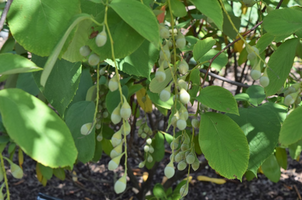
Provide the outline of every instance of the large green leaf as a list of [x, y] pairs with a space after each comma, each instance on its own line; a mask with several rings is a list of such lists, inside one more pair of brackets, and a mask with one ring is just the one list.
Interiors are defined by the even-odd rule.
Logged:
[[65, 121], [71, 132], [77, 149], [78, 151], [78, 160], [84, 163], [88, 162], [89, 161], [93, 158], [95, 149], [95, 132], [93, 128], [92, 132], [88, 135], [82, 135], [80, 130], [81, 130], [82, 125], [93, 122], [94, 111], [95, 109], [95, 105], [93, 102], [87, 101], [81, 101], [72, 105], [68, 110], [66, 114]]
[[148, 78], [150, 81], [150, 73], [154, 65], [158, 58], [159, 52], [152, 43], [151, 43], [146, 40], [144, 42], [135, 52], [121, 60], [118, 64], [118, 69], [130, 75], [135, 75], [135, 76]]
[[274, 154], [271, 154], [265, 161], [261, 167], [262, 170], [265, 176], [270, 180], [275, 183], [277, 183], [279, 181], [281, 174], [280, 167]]
[[239, 109], [240, 116], [233, 115], [229, 115], [241, 128], [245, 134], [247, 138], [249, 145], [250, 153], [250, 157], [248, 169], [257, 175], [257, 171], [260, 166], [265, 160], [268, 156], [272, 154], [278, 142], [279, 132], [280, 132], [281, 124], [285, 118], [287, 112], [285, 107], [277, 104], [271, 103], [267, 103], [258, 107], [242, 108]]
[[223, 22], [223, 15], [221, 7], [218, 1], [216, 0], [190, 0], [196, 7], [198, 10], [212, 20], [219, 29], [222, 30]]
[[193, 56], [195, 60], [196, 61], [198, 62], [202, 57], [206, 53], [211, 49], [216, 42], [213, 38], [207, 37], [209, 38], [203, 39], [205, 40], [200, 40], [194, 45], [193, 52]]
[[203, 104], [211, 108], [219, 111], [228, 113], [237, 114], [238, 116], [238, 110], [237, 103], [231, 92], [219, 86], [208, 86], [200, 91], [199, 96], [195, 98], [197, 100]]
[[16, 87], [17, 88], [21, 89], [28, 93], [29, 93], [34, 96], [38, 95], [40, 91], [35, 81], [32, 73], [22, 73], [24, 74], [19, 74], [18, 77]]
[[24, 152], [35, 160], [44, 165], [54, 168], [68, 166], [72, 167], [76, 159], [77, 151], [70, 132], [68, 128], [61, 118], [50, 108], [38, 99], [35, 97], [19, 89], [5, 89], [0, 91], [0, 110], [2, 117], [3, 123], [9, 135], [16, 144], [19, 145]]
[[243, 132], [240, 128], [232, 119], [225, 115], [217, 113], [206, 113], [201, 115], [200, 125], [199, 132], [199, 142], [200, 148], [203, 153], [208, 161], [210, 166], [223, 176], [230, 179], [238, 178], [240, 181], [248, 166], [249, 152], [247, 140]]
[[302, 125], [301, 121], [302, 117], [302, 107], [298, 107], [289, 114], [282, 125], [280, 135], [279, 142], [284, 145], [289, 145], [297, 142], [302, 139]]
[[[237, 35], [239, 34], [234, 30], [234, 29], [231, 24], [225, 13], [223, 13], [223, 33], [225, 34], [232, 39], [235, 40]], [[229, 12], [228, 11], [229, 17], [230, 15], [232, 21], [237, 29], [238, 31], [240, 28], [241, 22], [241, 18], [237, 17], [233, 14], [233, 11]]]
[[27, 50], [41, 56], [48, 56], [52, 51], [64, 33], [68, 26], [70, 19], [76, 14], [80, 12], [80, 4], [78, 0], [66, 0], [62, 1], [44, 0], [32, 0], [30, 1], [24, 0], [13, 1], [9, 11], [8, 16], [9, 27], [12, 34], [17, 41]]
[[145, 5], [138, 1], [132, 0], [113, 0], [110, 4], [109, 6], [128, 24], [134, 29], [142, 36], [146, 39], [153, 43], [157, 48], [159, 45], [160, 38], [159, 37], [159, 29], [158, 22], [156, 18], [151, 9], [150, 9]]
[[271, 11], [264, 19], [263, 24], [264, 29], [269, 33], [275, 36], [289, 35], [298, 31], [302, 31], [302, 11], [295, 9], [289, 8], [285, 8], [283, 9], [279, 9]]
[[268, 33], [265, 33], [265, 34], [261, 36], [259, 40], [257, 41], [256, 46], [259, 51], [260, 54], [269, 46], [274, 39], [275, 37], [272, 35]]
[[268, 63], [269, 68], [267, 69], [267, 73], [270, 80], [270, 84], [266, 87], [265, 86], [266, 95], [269, 96], [275, 94], [283, 85], [288, 76], [293, 64], [294, 59], [297, 45], [298, 45], [299, 40], [297, 39], [290, 39], [285, 42], [278, 47], [278, 48], [271, 56]]
[[252, 86], [248, 88], [246, 92], [249, 96], [249, 100], [248, 100], [252, 105], [257, 106], [262, 103], [262, 102], [265, 98], [266, 96], [264, 92], [264, 88], [258, 85], [252, 85]]
[[[65, 110], [72, 100], [77, 90], [80, 81], [81, 71], [81, 62], [73, 63], [63, 60], [57, 60], [45, 86], [45, 88], [40, 88], [46, 98], [53, 107], [63, 116]], [[43, 66], [47, 59], [47, 57], [45, 58], [33, 55], [33, 61], [40, 66]], [[38, 85], [39, 83], [41, 72], [37, 72], [33, 74]]]
[[4, 54], [0, 54], [0, 75], [6, 75], [10, 74], [23, 73], [37, 71], [42, 70], [42, 68], [38, 67], [35, 63], [26, 58], [16, 54], [6, 53], [2, 53]]

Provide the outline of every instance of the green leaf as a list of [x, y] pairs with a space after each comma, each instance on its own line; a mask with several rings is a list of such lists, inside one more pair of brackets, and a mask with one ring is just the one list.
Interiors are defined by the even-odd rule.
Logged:
[[170, 1], [171, 5], [171, 9], [174, 16], [179, 17], [183, 17], [187, 15], [187, 13], [185, 5], [179, 0], [172, 0]]
[[148, 40], [155, 45], [156, 49], [159, 45], [159, 40], [160, 42], [159, 33], [159, 28], [157, 20], [151, 9], [150, 9], [145, 5], [138, 1], [130, 0], [113, 0], [110, 4], [109, 6], [128, 24], [134, 29], [142, 36]]
[[237, 100], [235, 101], [249, 101], [249, 95], [245, 93], [241, 93], [236, 95], [233, 97]]
[[71, 103], [71, 104], [75, 103], [79, 101], [85, 101], [86, 95], [89, 88], [93, 85], [92, 80], [91, 73], [90, 75], [90, 70], [87, 68], [82, 68], [82, 71], [78, 88], [74, 97]]
[[266, 97], [265, 93], [264, 92], [264, 88], [258, 85], [253, 85], [249, 87], [246, 91], [246, 92], [249, 96], [249, 100], [248, 100], [252, 105], [257, 106], [262, 103], [262, 102]]
[[268, 63], [269, 68], [267, 69], [267, 73], [270, 80], [270, 84], [266, 87], [265, 86], [266, 95], [269, 96], [275, 94], [283, 85], [288, 76], [293, 64], [296, 48], [299, 41], [298, 39], [290, 39], [285, 42], [278, 47], [278, 48], [271, 56]]
[[213, 38], [209, 37], [203, 40], [199, 40], [194, 46], [193, 51], [193, 56], [196, 62], [198, 62], [202, 57], [203, 56], [211, 49], [216, 42]]
[[280, 167], [274, 154], [271, 154], [265, 161], [261, 167], [262, 170], [265, 176], [270, 180], [275, 183], [277, 183], [280, 179], [281, 174]]
[[69, 20], [76, 14], [80, 13], [80, 4], [78, 0], [67, 0], [63, 1], [43, 0], [44, 1], [36, 0], [29, 1], [25, 0], [19, 0], [13, 2], [9, 10], [8, 15], [8, 21], [10, 30], [15, 39], [27, 50], [31, 52], [40, 56], [46, 56], [50, 55], [59, 40], [66, 30], [69, 24]]
[[167, 198], [165, 192], [164, 188], [163, 187], [160, 183], [159, 183], [155, 184], [155, 185], [153, 189], [153, 193], [156, 198], [161, 199], [165, 199]]
[[95, 147], [94, 156], [92, 160], [95, 162], [98, 162], [102, 157], [103, 151], [102, 144], [99, 140], [98, 142], [96, 138], [95, 141], [96, 142]]
[[214, 0], [190, 0], [196, 7], [198, 10], [212, 20], [219, 29], [222, 30], [223, 20], [223, 15], [221, 7], [218, 1]]
[[[108, 91], [108, 94], [106, 96], [106, 101], [105, 99], [106, 107], [107, 109], [110, 114], [112, 113], [114, 109], [118, 106], [121, 101], [121, 99], [120, 94], [118, 90], [114, 91], [115, 92]], [[123, 86], [122, 88], [122, 92], [125, 97], [127, 98], [128, 94], [128, 88], [127, 86]]]
[[299, 159], [300, 157], [300, 156], [302, 149], [302, 140], [299, 140], [299, 141], [293, 144], [289, 145], [289, 147], [288, 147], [290, 155], [292, 159]]
[[279, 132], [280, 132], [281, 124], [285, 118], [287, 113], [286, 107], [273, 103], [267, 103], [258, 107], [240, 108], [239, 110], [240, 116], [233, 115], [229, 115], [241, 128], [245, 134], [249, 144], [250, 154], [249, 164], [248, 169], [257, 175], [257, 171], [260, 166], [265, 160], [268, 156], [272, 154], [278, 142]]
[[197, 100], [203, 104], [213, 109], [223, 112], [230, 113], [238, 115], [238, 110], [237, 103], [231, 92], [219, 86], [209, 86], [201, 90], [199, 96], [195, 98]]
[[32, 73], [22, 73], [24, 74], [19, 74], [18, 77], [16, 87], [17, 88], [21, 89], [28, 93], [29, 93], [34, 96], [38, 95], [40, 91], [35, 81]]
[[164, 89], [166, 88], [168, 84], [172, 79], [172, 76], [171, 71], [169, 68], [165, 70], [166, 78], [163, 82], [157, 82], [159, 81], [155, 78], [152, 79], [149, 85], [149, 88], [151, 92], [155, 93], [159, 93]]
[[149, 42], [145, 40], [143, 43], [135, 52], [121, 60], [118, 64], [118, 69], [130, 75], [134, 75], [135, 76], [148, 78], [150, 81], [150, 74], [155, 62], [156, 62], [158, 58], [159, 52], [152, 43]]
[[302, 11], [294, 9], [289, 8], [285, 8], [283, 9], [279, 9], [271, 11], [264, 19], [263, 24], [264, 29], [269, 33], [272, 35], [276, 36], [289, 35], [302, 30]]
[[35, 160], [44, 165], [54, 168], [68, 166], [72, 167], [75, 161], [77, 155], [77, 151], [69, 129], [53, 110], [47, 106], [37, 98], [19, 89], [5, 89], [0, 91], [0, 110], [2, 117], [3, 123], [9, 135], [21, 148], [24, 152]]
[[279, 165], [281, 167], [285, 170], [287, 169], [287, 153], [285, 149], [283, 148], [277, 147], [276, 150], [275, 155]]
[[281, 128], [279, 140], [280, 143], [284, 145], [289, 145], [297, 142], [302, 139], [302, 125], [301, 121], [302, 115], [302, 107], [297, 107], [299, 108], [294, 109], [286, 118]]
[[256, 44], [256, 48], [258, 49], [260, 54], [269, 46], [274, 39], [275, 37], [272, 35], [268, 33], [265, 33], [265, 34], [261, 36], [259, 40], [258, 40]]
[[53, 174], [59, 179], [63, 181], [65, 180], [65, 173], [64, 169], [60, 168], [55, 168], [57, 169], [53, 169]]
[[110, 156], [110, 152], [112, 151], [113, 147], [111, 142], [110, 141], [110, 140], [103, 138], [102, 142], [101, 140], [102, 147], [105, 153], [109, 156]]
[[[239, 34], [234, 30], [234, 29], [231, 24], [228, 18], [224, 12], [223, 14], [223, 33], [230, 37], [231, 39], [235, 40], [237, 35]], [[237, 29], [238, 31], [240, 28], [241, 22], [241, 18], [237, 17], [232, 13], [234, 12], [228, 12], [229, 16], [230, 16], [232, 21]]]
[[0, 64], [1, 68], [0, 69], [0, 75], [4, 75], [22, 73], [32, 72], [36, 71], [43, 70], [42, 68], [38, 67], [35, 63], [24, 57], [16, 54], [6, 53], [2, 53], [4, 54], [0, 54]]
[[[77, 90], [80, 81], [81, 71], [81, 63], [79, 62], [75, 63], [71, 63], [67, 61], [62, 59], [63, 60], [57, 60], [45, 86], [45, 88], [40, 88], [46, 98], [53, 107], [63, 116], [65, 111], [65, 110], [72, 100]], [[47, 59], [33, 55], [32, 60], [39, 65], [43, 66]], [[34, 75], [36, 81], [39, 85], [39, 83], [41, 72], [35, 72]]]
[[53, 174], [53, 169], [49, 167], [45, 166], [40, 163], [38, 163], [39, 167], [40, 170], [43, 176], [44, 177], [48, 180], [50, 180]]
[[[213, 68], [219, 71], [225, 66], [228, 62], [227, 54], [225, 53], [221, 53], [212, 63], [211, 68]], [[214, 49], [212, 49], [206, 53], [199, 61], [200, 63], [211, 60], [219, 51]], [[208, 66], [209, 66], [209, 63], [204, 64]]]
[[68, 110], [66, 114], [65, 121], [71, 132], [77, 149], [78, 151], [78, 160], [84, 163], [88, 162], [89, 161], [93, 158], [95, 149], [95, 133], [94, 128], [89, 135], [82, 135], [80, 130], [81, 130], [82, 125], [86, 124], [87, 123], [92, 123], [94, 115], [95, 105], [93, 102], [83, 101], [82, 102], [78, 102], [72, 105]]
[[210, 166], [223, 176], [230, 179], [238, 178], [240, 181], [248, 166], [249, 152], [247, 140], [243, 132], [237, 124], [227, 116], [222, 114], [216, 113], [206, 113], [201, 115], [200, 125], [199, 132], [199, 142], [200, 148], [203, 153], [208, 161]]

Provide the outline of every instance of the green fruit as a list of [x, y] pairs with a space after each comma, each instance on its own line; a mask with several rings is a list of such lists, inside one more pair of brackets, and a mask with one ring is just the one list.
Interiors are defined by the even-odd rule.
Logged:
[[114, 148], [115, 147], [117, 146], [121, 143], [122, 139], [121, 128], [120, 130], [113, 134], [112, 139], [111, 137], [111, 142]]
[[251, 70], [251, 76], [253, 79], [254, 80], [258, 80], [261, 76], [261, 72], [258, 70]]
[[157, 72], [156, 70], [155, 77], [156, 78], [158, 82], [162, 82], [166, 79], [166, 75], [164, 71], [162, 70], [161, 72], [160, 68]]
[[86, 135], [90, 134], [91, 130], [90, 131], [92, 124], [93, 123], [87, 123], [83, 125], [82, 126], [80, 130], [80, 131], [82, 135]]
[[184, 151], [188, 150], [189, 148], [189, 144], [187, 143], [183, 143], [181, 146], [181, 150]]
[[171, 95], [171, 93], [165, 89], [161, 91], [160, 96], [160, 100], [164, 102], [168, 101], [170, 99]]
[[107, 35], [105, 30], [104, 30], [96, 36], [96, 40], [95, 41], [97, 46], [100, 47], [105, 45], [107, 40]]
[[147, 153], [149, 150], [149, 146], [147, 145], [144, 146], [144, 151]]
[[170, 38], [168, 37], [170, 36], [169, 29], [167, 27], [162, 24], [161, 23], [159, 27], [160, 31], [160, 37], [164, 39]]
[[182, 79], [179, 79], [178, 81], [178, 85], [179, 89], [183, 89], [187, 90], [188, 88], [188, 83]]
[[193, 118], [191, 123], [192, 123], [193, 128], [199, 128], [199, 124], [200, 124], [199, 120], [195, 118]]
[[124, 120], [128, 120], [131, 115], [131, 108], [125, 97], [124, 98], [124, 102], [120, 110], [120, 115]]
[[141, 168], [143, 168], [145, 166], [145, 162], [140, 162], [138, 167]]
[[87, 46], [82, 46], [79, 51], [80, 51], [80, 53], [83, 57], [87, 57], [91, 52], [90, 48]]
[[259, 56], [259, 50], [254, 46], [252, 46], [248, 45], [246, 49], [248, 53], [247, 59], [249, 60], [253, 60], [257, 58], [257, 53]]
[[188, 72], [189, 68], [189, 67], [186, 61], [184, 60], [180, 61], [180, 62], [178, 66], [178, 69], [181, 74], [186, 74]]
[[176, 40], [176, 45], [179, 49], [183, 49], [184, 48], [186, 44], [186, 40], [184, 36], [181, 32], [178, 32], [178, 34]]
[[175, 155], [175, 161], [178, 162], [179, 162], [184, 159], [185, 153], [182, 151], [178, 153]]
[[122, 133], [127, 135], [130, 134], [131, 128], [131, 127], [128, 121], [126, 119], [125, 124], [124, 122], [121, 128], [122, 129]]
[[96, 124], [96, 129], [100, 129], [101, 128], [101, 124], [99, 123]]
[[89, 65], [94, 66], [96, 66], [100, 61], [100, 59], [98, 55], [94, 54], [93, 54], [89, 56], [88, 61]]
[[200, 164], [198, 159], [195, 159], [194, 163], [192, 165], [192, 169], [195, 171], [199, 168]]
[[147, 144], [151, 145], [152, 141], [151, 137], [150, 139], [149, 137], [146, 141]]
[[180, 101], [184, 104], [188, 104], [190, 101], [190, 96], [188, 92], [184, 89], [181, 89], [180, 92]]
[[110, 90], [112, 92], [118, 89], [119, 85], [117, 76], [115, 75], [109, 80], [108, 85], [108, 87]]
[[187, 195], [188, 193], [188, 185], [186, 184], [182, 186], [180, 190], [180, 194], [182, 198], [183, 197]]
[[150, 154], [147, 159], [147, 160], [150, 164], [153, 160], [153, 158]]
[[178, 141], [174, 140], [170, 143], [170, 148], [173, 149], [174, 149], [178, 148], [179, 144]]
[[114, 188], [115, 192], [118, 194], [119, 194], [125, 191], [126, 187], [126, 174], [125, 174], [115, 183]]
[[193, 153], [189, 153], [186, 157], [186, 161], [189, 165], [190, 164], [194, 163], [195, 159], [195, 155]]
[[118, 105], [114, 110], [111, 115], [111, 120], [113, 124], [117, 124], [121, 121], [120, 110], [120, 105]]
[[179, 130], [184, 130], [186, 128], [187, 124], [185, 120], [181, 119], [177, 120], [177, 121], [176, 125]]
[[97, 141], [99, 142], [103, 140], [103, 138], [102, 134], [98, 134], [97, 137]]
[[269, 84], [269, 78], [266, 76], [262, 76], [260, 79], [260, 85], [264, 87], [267, 87]]
[[164, 172], [165, 175], [168, 179], [174, 176], [175, 172], [174, 168], [172, 163], [170, 163], [165, 167]]
[[149, 153], [152, 153], [150, 154], [154, 153], [154, 149], [151, 145], [149, 148]]
[[177, 166], [178, 170], [182, 171], [183, 170], [187, 167], [187, 163], [184, 161], [180, 161]]

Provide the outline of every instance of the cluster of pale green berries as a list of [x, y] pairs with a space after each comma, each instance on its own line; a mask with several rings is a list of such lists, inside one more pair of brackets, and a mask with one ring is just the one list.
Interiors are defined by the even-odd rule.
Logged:
[[254, 61], [254, 65], [251, 71], [251, 77], [255, 80], [261, 79], [260, 80], [260, 85], [264, 87], [267, 87], [269, 84], [269, 79], [267, 75], [267, 70], [266, 68], [264, 72], [261, 76], [261, 60], [259, 59], [258, 61], [257, 56], [258, 54], [259, 56], [259, 50], [254, 46], [250, 46], [248, 45], [246, 49], [247, 49], [248, 54], [247, 58], [251, 61]]
[[285, 97], [284, 100], [284, 104], [288, 106], [289, 106], [295, 103], [296, 105], [300, 104], [301, 100], [300, 96], [301, 90], [301, 83], [297, 83], [285, 89], [283, 89], [284, 97]]
[[137, 121], [136, 125], [139, 126], [138, 133], [138, 135], [144, 139], [148, 137], [146, 136], [152, 136], [153, 133], [151, 129], [146, 122], [144, 123], [143, 124], [142, 120], [138, 120], [140, 121]]
[[[100, 59], [98, 55], [94, 53], [90, 53], [92, 52], [90, 48], [87, 46], [82, 46], [79, 51], [80, 51], [80, 54], [84, 57], [88, 57], [88, 63], [92, 66], [96, 66], [100, 61]], [[101, 47], [105, 45], [107, 41], [107, 34], [105, 30], [105, 26], [104, 25], [102, 32], [101, 32], [96, 36], [95, 41], [97, 46], [100, 47]]]
[[140, 168], [144, 167], [146, 162], [150, 162], [149, 163], [153, 162], [153, 158], [151, 154], [154, 153], [154, 147], [152, 145], [152, 139], [150, 138], [149, 137], [146, 141], [146, 143], [144, 147], [145, 157], [146, 159], [143, 161], [139, 163], [139, 166]]

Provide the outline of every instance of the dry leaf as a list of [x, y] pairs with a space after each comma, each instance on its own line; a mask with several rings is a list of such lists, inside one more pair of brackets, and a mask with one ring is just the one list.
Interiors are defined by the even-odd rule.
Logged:
[[197, 180], [201, 181], [205, 181], [212, 182], [218, 184], [222, 184], [226, 183], [226, 180], [225, 179], [217, 178], [212, 178], [205, 176], [197, 176]]

